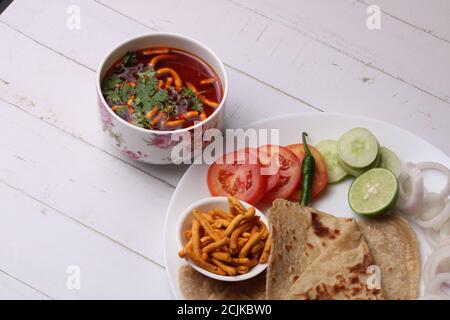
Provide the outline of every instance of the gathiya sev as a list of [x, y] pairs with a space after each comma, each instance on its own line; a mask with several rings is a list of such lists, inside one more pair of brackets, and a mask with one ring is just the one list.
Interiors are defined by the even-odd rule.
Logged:
[[193, 211], [194, 218], [192, 222], [191, 229], [184, 232], [184, 236], [187, 241], [185, 247], [180, 250], [179, 255], [182, 258], [186, 258], [203, 269], [216, 274], [226, 276], [234, 276], [247, 273], [250, 269], [259, 264], [263, 264], [267, 262], [270, 251], [270, 237], [269, 232], [265, 224], [255, 214], [255, 208], [251, 207], [247, 209], [235, 198], [229, 196], [228, 200], [229, 206], [229, 212], [219, 209], [214, 209], [207, 212], [202, 212], [198, 210]]

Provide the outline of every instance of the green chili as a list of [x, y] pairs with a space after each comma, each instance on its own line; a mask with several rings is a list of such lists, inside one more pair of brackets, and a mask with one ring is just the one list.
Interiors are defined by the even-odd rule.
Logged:
[[308, 205], [310, 198], [311, 191], [312, 187], [315, 170], [315, 160], [308, 146], [306, 139], [307, 133], [303, 131], [302, 137], [304, 148], [306, 154], [302, 162], [302, 170], [301, 193], [301, 202], [300, 200], [301, 205], [306, 206]]

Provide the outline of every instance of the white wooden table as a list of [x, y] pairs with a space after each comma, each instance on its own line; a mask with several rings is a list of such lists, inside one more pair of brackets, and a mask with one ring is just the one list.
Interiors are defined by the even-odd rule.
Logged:
[[[226, 121], [228, 127], [237, 127], [256, 120], [287, 113], [334, 111], [362, 115], [393, 123], [423, 137], [450, 154], [450, 0], [378, 0], [374, 3], [381, 7], [381, 30], [369, 30], [366, 25], [368, 1], [364, 0], [154, 0], [148, 1], [94, 0], [15, 0], [0, 17], [0, 220], [0, 298], [74, 299], [103, 298], [169, 299], [173, 297], [165, 274], [163, 254], [163, 227], [165, 212], [174, 188], [187, 167], [141, 165], [124, 157], [106, 142], [98, 122], [95, 89], [95, 73], [99, 59], [115, 44], [133, 35], [159, 30], [183, 33], [198, 39], [216, 51], [226, 64], [231, 85]], [[81, 275], [80, 289], [73, 280], [79, 270]], [[80, 11], [79, 29], [73, 18]]]

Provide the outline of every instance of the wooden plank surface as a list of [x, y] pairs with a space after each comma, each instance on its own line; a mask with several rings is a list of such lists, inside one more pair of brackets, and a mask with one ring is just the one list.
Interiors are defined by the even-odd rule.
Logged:
[[[214, 49], [232, 69], [236, 69], [320, 110], [359, 114], [390, 122], [412, 131], [429, 140], [448, 153], [450, 148], [445, 138], [450, 130], [446, 123], [446, 114], [448, 103], [396, 78], [389, 75], [361, 59], [356, 59], [329, 45], [322, 44], [328, 39], [316, 40], [284, 24], [250, 10], [238, 3], [227, 1], [161, 1], [152, 1], [152, 10], [160, 13], [156, 16], [148, 15], [144, 9], [148, 4], [144, 1], [134, 1], [136, 5], [130, 6], [121, 1], [106, 1], [103, 6], [89, 1], [64, 1], [46, 2], [38, 9], [21, 10], [17, 7], [10, 7], [2, 20], [47, 46], [93, 69], [108, 48], [132, 34], [162, 30], [187, 33], [203, 41]], [[80, 30], [71, 30], [61, 27], [55, 28], [55, 21], [59, 21], [60, 27], [64, 22], [61, 14], [70, 3], [78, 4], [81, 9], [90, 14], [83, 20]], [[195, 24], [189, 23], [191, 17], [197, 17], [202, 23]], [[355, 35], [363, 43], [367, 42], [363, 33]], [[223, 20], [228, 28], [214, 22]], [[396, 52], [389, 60], [400, 59]], [[406, 37], [408, 30], [402, 30], [400, 36]], [[8, 19], [9, 14], [20, 19]], [[318, 21], [328, 21], [327, 15]], [[429, 74], [442, 71], [438, 68]], [[108, 34], [100, 39], [98, 34]], [[418, 62], [422, 62], [419, 56], [415, 56]], [[261, 2], [262, 11], [266, 2]], [[36, 8], [31, 4], [27, 8]], [[229, 43], [221, 39], [230, 39]], [[46, 19], [50, 15], [54, 19]]]
[[145, 174], [121, 162], [70, 136], [16, 108], [2, 103], [1, 118], [0, 123], [9, 134], [0, 137], [0, 145], [4, 153], [0, 160], [0, 179], [66, 215], [94, 229], [103, 235], [113, 238], [161, 265], [163, 258], [162, 247], [154, 244], [159, 242], [163, 235], [164, 210], [170, 198], [173, 188], [150, 178]]
[[[286, 113], [331, 111], [363, 115], [396, 124], [425, 138], [449, 154], [450, 116], [450, 79], [448, 2], [436, 0], [433, 5], [422, 0], [378, 1], [382, 11], [382, 30], [370, 31], [364, 28], [367, 4], [362, 0], [319, 1], [229, 0], [205, 1], [162, 0], [125, 2], [117, 0], [57, 0], [46, 1], [16, 0], [0, 17], [0, 41], [9, 44], [0, 50], [0, 125], [7, 134], [1, 137], [2, 156], [0, 162], [0, 211], [3, 219], [0, 228], [0, 240], [7, 245], [0, 247], [0, 298], [52, 299], [57, 298], [172, 298], [164, 270], [162, 238], [164, 215], [172, 193], [186, 167], [144, 165], [128, 159], [106, 143], [98, 122], [95, 92], [95, 71], [101, 58], [115, 44], [137, 34], [155, 31], [169, 31], [187, 34], [202, 41], [216, 51], [226, 64], [231, 87], [226, 114], [226, 126], [239, 127], [258, 120]], [[71, 265], [78, 265], [82, 273], [81, 290], [68, 290], [66, 268]], [[66, 27], [67, 9], [72, 4], [81, 9], [81, 29], [72, 31]]]
[[[394, 0], [377, 0], [376, 4], [381, 7], [381, 11], [409, 25], [414, 28], [421, 30], [445, 42], [450, 43], [450, 30], [449, 26], [450, 10], [450, 2], [446, 0]], [[366, 0], [360, 0], [360, 2], [367, 4], [371, 4]]]
[[[389, 35], [384, 37], [370, 33], [371, 37], [377, 39], [379, 50], [394, 50], [393, 54], [384, 55], [377, 60], [388, 59], [390, 66], [396, 66], [398, 59], [412, 60], [404, 68], [411, 67], [413, 73], [422, 65], [434, 64], [423, 76], [420, 70], [411, 79], [419, 80], [423, 77], [443, 90], [430, 92], [426, 87], [422, 88], [415, 81], [402, 79], [403, 74], [390, 70], [386, 71], [383, 66], [376, 66], [357, 50], [350, 54], [332, 43], [334, 38], [325, 37], [327, 33], [317, 32], [315, 37], [284, 23], [271, 16], [277, 9], [264, 11], [263, 3], [257, 1], [251, 2], [260, 7], [256, 10], [250, 9], [234, 1], [225, 0], [211, 1], [176, 1], [154, 0], [151, 7], [160, 14], [153, 16], [141, 9], [146, 1], [136, 1], [140, 4], [132, 7], [119, 0], [103, 1], [104, 5], [154, 29], [187, 33], [206, 43], [216, 50], [226, 63], [322, 110], [363, 115], [393, 123], [409, 130], [431, 141], [449, 154], [450, 147], [445, 138], [450, 132], [446, 124], [449, 105], [445, 83], [449, 82], [448, 68], [439, 67], [447, 64], [447, 46], [421, 31], [427, 43], [415, 42], [402, 51], [387, 45], [396, 45], [398, 38], [391, 39]], [[313, 1], [312, 7], [321, 4], [322, 10], [313, 15], [323, 26], [335, 14], [342, 17], [339, 21], [352, 18], [354, 3], [330, 1], [337, 12], [330, 10], [320, 1]], [[342, 28], [350, 35], [355, 33], [354, 42], [366, 43], [369, 31], [365, 26], [365, 10], [359, 10], [360, 21]], [[299, 12], [304, 8], [296, 1], [270, 1], [271, 7], [283, 7], [283, 3], [292, 4], [285, 11]], [[392, 28], [405, 39], [419, 32], [395, 23]], [[431, 58], [425, 61], [421, 51], [424, 46], [430, 46]], [[191, 24], [192, 18], [202, 23]]]
[[20, 280], [8, 274], [3, 271], [0, 271], [0, 300], [24, 300], [22, 299], [31, 300], [47, 300], [51, 298], [31, 287]]
[[[372, 68], [446, 102], [450, 102], [450, 88], [447, 84], [449, 80], [450, 60], [444, 58], [450, 56], [450, 43], [446, 43], [387, 14], [381, 13], [380, 18], [380, 30], [371, 30], [366, 27], [366, 22], [369, 16], [366, 11], [368, 5], [354, 0], [318, 0], [313, 2], [306, 0], [286, 0], [282, 1], [262, 0], [231, 0], [250, 12], [273, 17], [271, 20], [331, 48], [334, 48], [343, 54]], [[377, 3], [381, 8], [385, 6]], [[322, 19], [315, 18], [322, 15]], [[410, 8], [411, 4], [404, 7]]]

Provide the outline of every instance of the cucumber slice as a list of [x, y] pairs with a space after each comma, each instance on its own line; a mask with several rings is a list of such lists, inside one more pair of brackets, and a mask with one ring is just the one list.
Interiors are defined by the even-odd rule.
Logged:
[[363, 168], [367, 167], [374, 162], [377, 156], [379, 147], [377, 139], [368, 129], [362, 128], [353, 128], [342, 135], [338, 143], [338, 153], [341, 159], [349, 166], [355, 168]]
[[394, 205], [396, 201], [398, 193], [398, 184], [397, 179], [391, 171], [383, 168], [375, 168], [366, 172], [354, 180], [349, 190], [348, 200], [351, 209], [357, 213], [368, 216], [375, 216], [383, 213]]
[[328, 176], [328, 183], [333, 183], [337, 182], [341, 180], [347, 176], [347, 172], [339, 165], [338, 160], [337, 148], [338, 142], [333, 140], [322, 140], [315, 146], [322, 155], [324, 159], [327, 168]]
[[355, 168], [351, 167], [348, 165], [338, 156], [338, 162], [341, 167], [349, 174], [355, 177], [359, 176], [365, 172], [371, 169], [379, 167], [381, 162], [381, 154], [379, 153], [372, 164], [364, 168]]
[[382, 146], [383, 147], [380, 147], [381, 160], [380, 167], [383, 168], [390, 170], [396, 175], [401, 165], [401, 162], [399, 158], [394, 152], [387, 148]]

